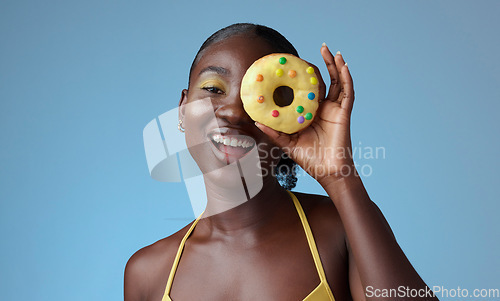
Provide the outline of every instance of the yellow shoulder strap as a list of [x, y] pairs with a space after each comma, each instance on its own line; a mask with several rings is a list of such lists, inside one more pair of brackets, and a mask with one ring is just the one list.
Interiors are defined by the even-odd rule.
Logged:
[[170, 272], [165, 291], [162, 300], [170, 300], [169, 296], [174, 277], [182, 252], [184, 248], [185, 243], [188, 238], [196, 225], [200, 219], [204, 212], [202, 212], [199, 217], [195, 220], [189, 229], [184, 236], [180, 244]]
[[313, 235], [308, 222], [305, 214], [300, 203], [296, 197], [292, 192], [288, 191], [295, 205], [297, 211], [301, 220], [307, 239], [314, 261], [319, 277], [322, 282], [326, 281], [326, 277], [316, 245]]

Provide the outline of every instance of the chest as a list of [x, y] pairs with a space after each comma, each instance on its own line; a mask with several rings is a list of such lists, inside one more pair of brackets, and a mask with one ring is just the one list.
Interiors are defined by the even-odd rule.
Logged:
[[[302, 300], [314, 290], [320, 283], [320, 277], [305, 235], [301, 235], [291, 240], [285, 237], [268, 242], [252, 248], [243, 248], [227, 246], [220, 244], [197, 246], [187, 244], [179, 262], [169, 296], [173, 301], [194, 300]], [[330, 287], [335, 295], [348, 295], [347, 270], [347, 265], [344, 254], [340, 254], [331, 239], [327, 242], [317, 242], [321, 255], [321, 260]], [[162, 300], [164, 286], [159, 286], [158, 290], [154, 292], [152, 300]], [[349, 300], [345, 298], [339, 300]]]

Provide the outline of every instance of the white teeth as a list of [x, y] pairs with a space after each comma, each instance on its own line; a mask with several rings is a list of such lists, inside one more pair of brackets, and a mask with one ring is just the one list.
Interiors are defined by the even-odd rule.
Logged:
[[242, 140], [232, 137], [227, 137], [217, 134], [212, 135], [212, 140], [218, 143], [221, 143], [228, 146], [237, 147], [248, 148], [254, 145], [251, 141]]

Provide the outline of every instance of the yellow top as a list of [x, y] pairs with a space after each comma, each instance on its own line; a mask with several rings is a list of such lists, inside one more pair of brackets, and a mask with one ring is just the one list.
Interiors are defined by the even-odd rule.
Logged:
[[[327, 281], [318, 251], [314, 239], [312, 232], [310, 228], [305, 214], [297, 198], [292, 192], [288, 191], [294, 203], [302, 223], [307, 239], [314, 261], [320, 280], [319, 285], [309, 294], [302, 301], [334, 301], [335, 299]], [[186, 241], [203, 214], [203, 212], [193, 223], [182, 240], [179, 247], [172, 267], [170, 273], [162, 301], [172, 301], [169, 295], [171, 289], [174, 276]]]

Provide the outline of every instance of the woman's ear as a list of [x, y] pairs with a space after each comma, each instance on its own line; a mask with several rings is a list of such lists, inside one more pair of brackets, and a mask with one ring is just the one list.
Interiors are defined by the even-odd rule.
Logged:
[[181, 93], [181, 97], [179, 103], [179, 120], [183, 120], [184, 118], [185, 108], [184, 104], [188, 103], [187, 102], [188, 91], [187, 89], [183, 89]]

